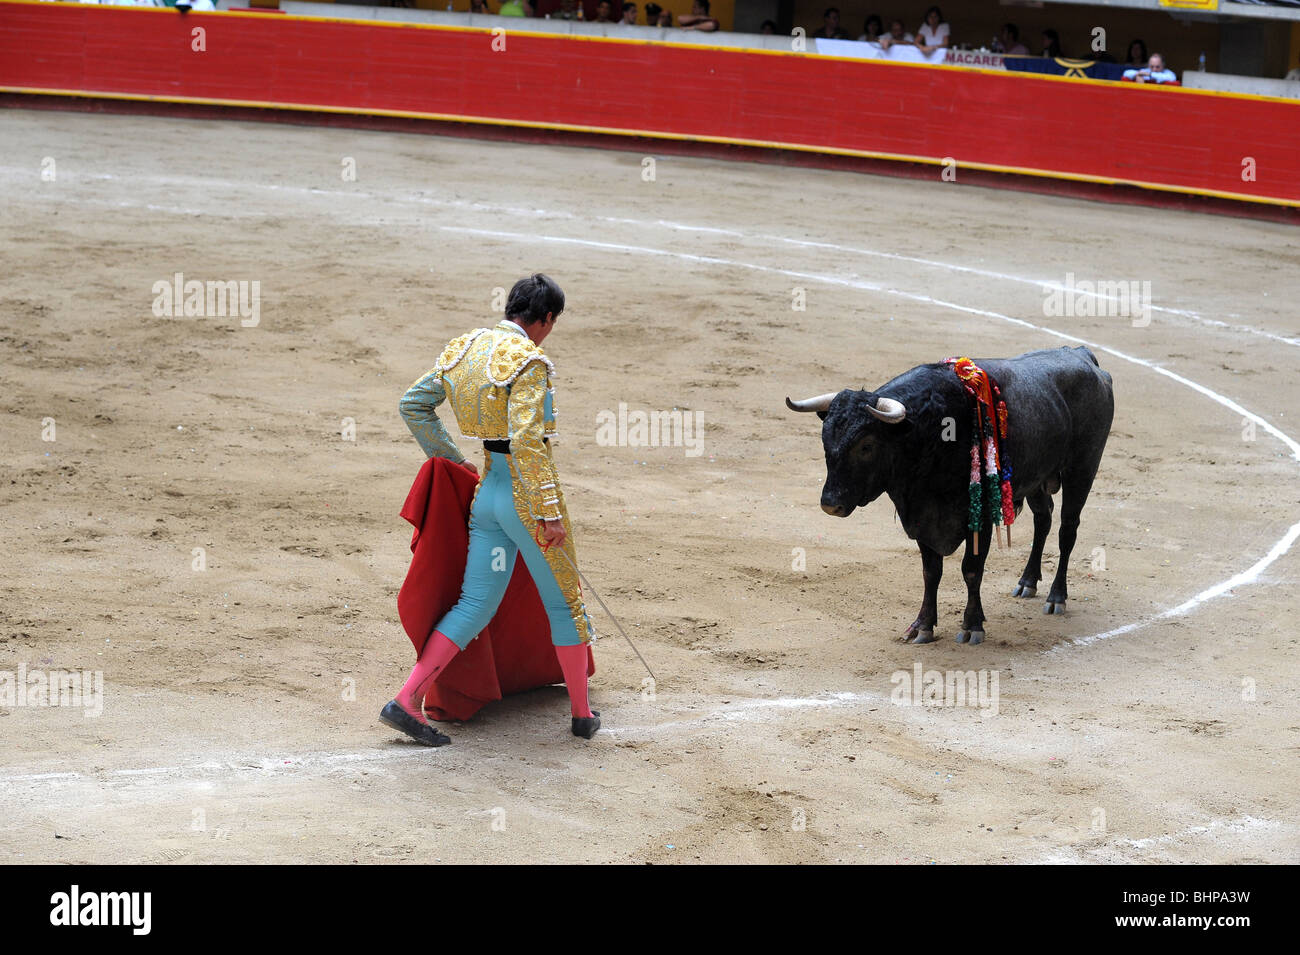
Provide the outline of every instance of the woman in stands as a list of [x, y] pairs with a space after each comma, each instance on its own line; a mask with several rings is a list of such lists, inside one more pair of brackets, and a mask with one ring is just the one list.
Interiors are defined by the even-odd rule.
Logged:
[[463, 435], [483, 441], [484, 469], [471, 504], [467, 563], [459, 601], [436, 625], [405, 685], [381, 712], [381, 721], [426, 745], [437, 746], [451, 741], [428, 724], [423, 715], [423, 699], [436, 676], [488, 625], [506, 591], [517, 556], [523, 557], [550, 623], [551, 639], [571, 698], [572, 734], [590, 739], [600, 727], [599, 714], [589, 708], [587, 679], [591, 625], [583, 602], [571, 529], [549, 442], [555, 428], [551, 362], [539, 346], [553, 328], [566, 303], [564, 293], [550, 277], [540, 273], [518, 280], [508, 296], [504, 319], [493, 328], [479, 328], [449, 342], [434, 368], [410, 387], [400, 402], [401, 414], [427, 456], [451, 459], [473, 471], [439, 419], [436, 408], [449, 401]]
[[1142, 39], [1138, 38], [1131, 41], [1124, 65], [1129, 68], [1140, 69], [1146, 68], [1149, 63], [1149, 54], [1146, 45]]
[[882, 20], [880, 16], [876, 14], [871, 14], [866, 18], [864, 26], [864, 34], [858, 38], [859, 42], [867, 42], [879, 45], [884, 32], [884, 28]]
[[1047, 57], [1058, 58], [1062, 57], [1061, 46], [1059, 35], [1055, 29], [1045, 29], [1042, 33], [1042, 41], [1043, 47], [1042, 56]]
[[938, 49], [948, 47], [950, 43], [950, 26], [943, 18], [940, 8], [932, 5], [926, 13], [924, 21], [916, 36], [916, 44], [924, 54], [928, 54]]

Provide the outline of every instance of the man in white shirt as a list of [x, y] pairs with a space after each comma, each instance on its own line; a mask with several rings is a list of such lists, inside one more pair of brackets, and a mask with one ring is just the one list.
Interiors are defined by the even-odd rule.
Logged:
[[883, 49], [887, 49], [891, 46], [898, 45], [911, 45], [914, 41], [913, 35], [905, 32], [903, 22], [897, 18], [890, 22], [890, 32], [879, 39]]
[[1166, 67], [1161, 54], [1157, 53], [1152, 53], [1149, 60], [1148, 67], [1139, 70], [1129, 69], [1124, 72], [1123, 78], [1141, 83], [1150, 82], [1158, 84], [1176, 82], [1177, 78], [1175, 73]]

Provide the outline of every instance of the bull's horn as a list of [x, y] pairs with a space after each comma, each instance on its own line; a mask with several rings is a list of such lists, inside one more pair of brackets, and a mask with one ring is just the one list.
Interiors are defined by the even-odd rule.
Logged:
[[831, 402], [839, 392], [833, 392], [798, 401], [794, 401], [787, 396], [784, 401], [789, 409], [801, 412], [823, 412], [828, 411]]
[[868, 406], [873, 416], [886, 423], [895, 424], [904, 420], [906, 416], [906, 408], [902, 403], [894, 399], [878, 397], [874, 407]]

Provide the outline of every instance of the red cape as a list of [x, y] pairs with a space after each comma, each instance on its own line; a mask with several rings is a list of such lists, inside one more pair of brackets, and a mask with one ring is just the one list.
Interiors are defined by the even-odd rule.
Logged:
[[[434, 720], [468, 720], [484, 705], [508, 694], [563, 682], [563, 675], [551, 642], [549, 624], [535, 586], [523, 560], [517, 560], [504, 598], [486, 629], [439, 674], [424, 700], [427, 712]], [[421, 467], [400, 514], [414, 526], [411, 548], [414, 557], [397, 599], [400, 620], [418, 655], [437, 623], [458, 600], [467, 558], [469, 512], [478, 478], [467, 469], [442, 458], [431, 458]], [[595, 672], [589, 649], [589, 674]]]

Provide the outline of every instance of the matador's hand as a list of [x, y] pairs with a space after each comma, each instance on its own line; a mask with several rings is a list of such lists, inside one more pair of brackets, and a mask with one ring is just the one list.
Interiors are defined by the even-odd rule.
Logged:
[[545, 547], [562, 545], [567, 535], [562, 520], [538, 521], [540, 537]]
[[478, 476], [479, 472], [476, 466], [468, 460], [463, 460], [461, 465], [475, 475]]

